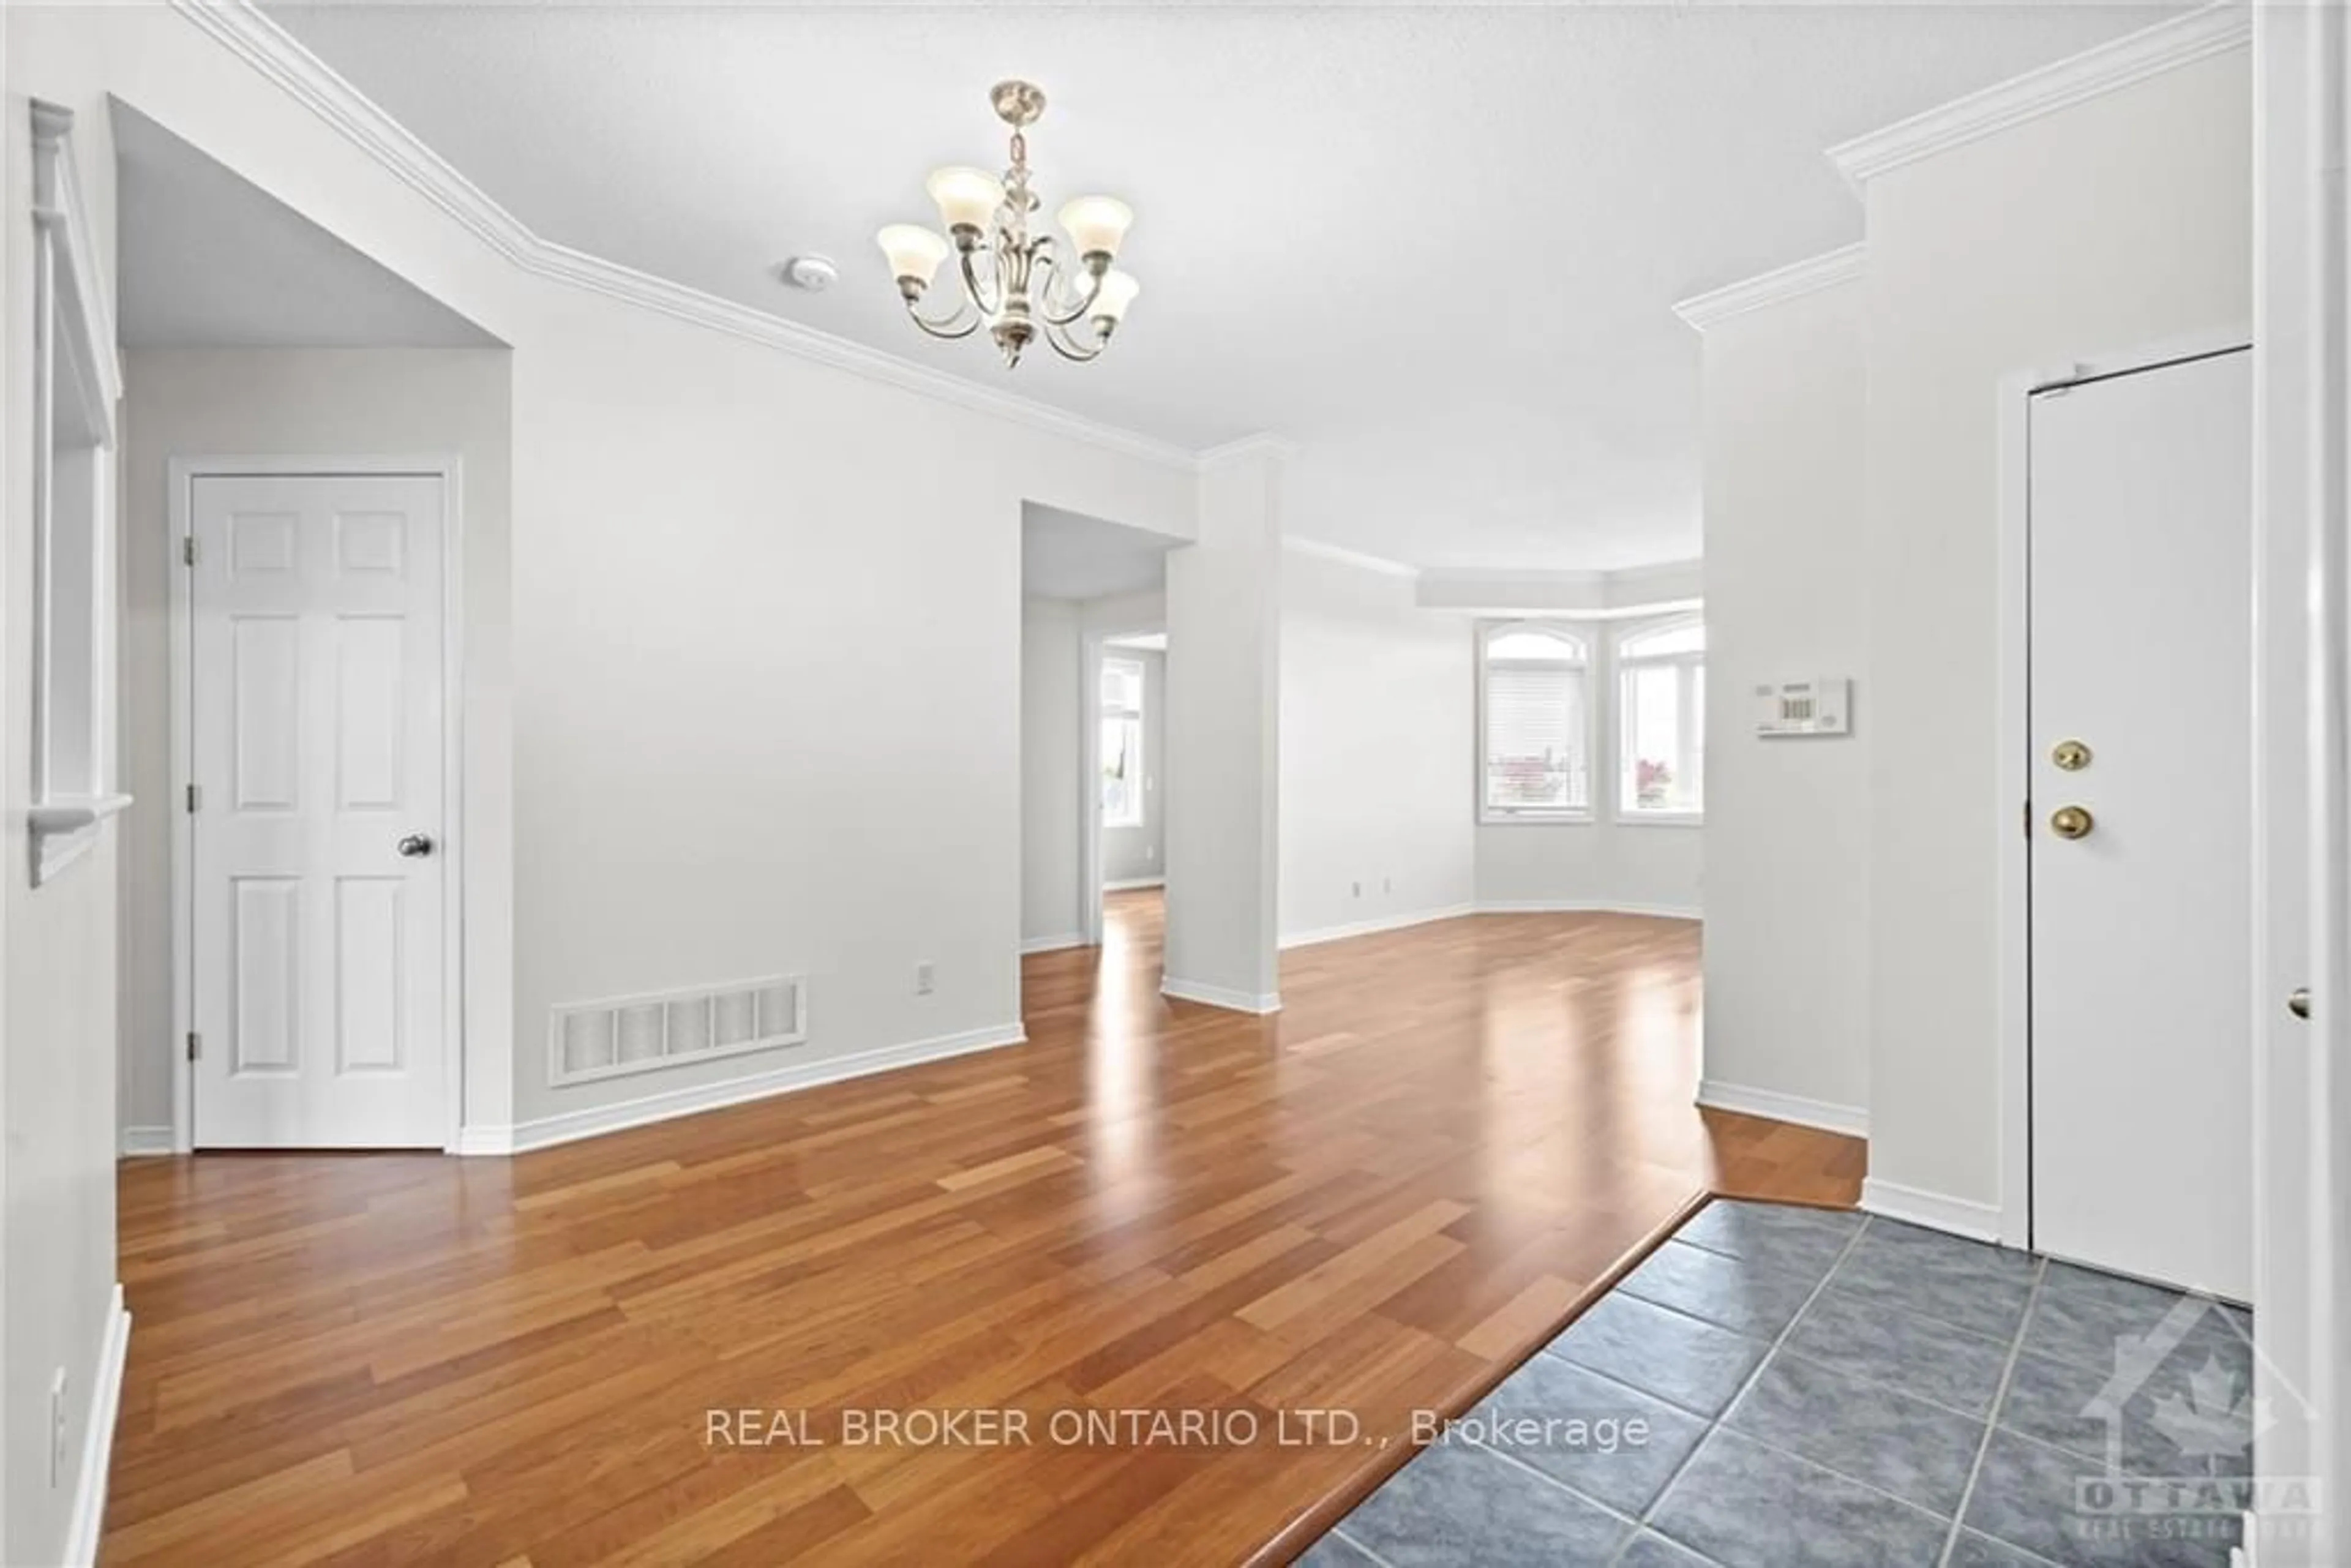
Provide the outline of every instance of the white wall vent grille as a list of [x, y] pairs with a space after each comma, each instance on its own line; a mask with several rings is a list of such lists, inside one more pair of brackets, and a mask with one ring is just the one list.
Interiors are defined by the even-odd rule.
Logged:
[[551, 1018], [549, 1081], [553, 1086], [584, 1082], [800, 1043], [808, 1039], [806, 985], [803, 977], [778, 977], [557, 1007]]

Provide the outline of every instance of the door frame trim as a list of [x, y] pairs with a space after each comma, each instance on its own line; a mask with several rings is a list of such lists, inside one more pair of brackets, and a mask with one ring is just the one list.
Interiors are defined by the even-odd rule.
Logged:
[[1995, 888], [1999, 1240], [2007, 1247], [2031, 1247], [2030, 840], [2028, 836], [2032, 747], [2029, 731], [2030, 622], [2029, 561], [2030, 402], [2034, 394], [2251, 349], [2250, 325], [2226, 327], [2117, 351], [2009, 373], [1999, 380], [1997, 393], [1998, 482], [1993, 778], [1990, 780], [1998, 828]]
[[1100, 948], [1104, 936], [1102, 820], [1100, 782], [1102, 709], [1102, 675], [1107, 638], [1115, 632], [1081, 626], [1079, 641], [1079, 861], [1078, 885], [1079, 929], [1084, 946]]
[[173, 981], [172, 1035], [167, 1049], [172, 1066], [172, 1149], [177, 1154], [194, 1153], [192, 1066], [183, 1044], [194, 1022], [194, 901], [192, 817], [184, 806], [193, 779], [193, 578], [180, 555], [193, 523], [193, 485], [205, 477], [425, 477], [440, 483], [443, 583], [442, 673], [444, 910], [444, 1151], [457, 1152], [465, 1098], [465, 892], [466, 883], [462, 786], [464, 772], [463, 465], [456, 454], [418, 455], [173, 456], [167, 465], [170, 634], [172, 875]]
[[[1166, 632], [1165, 617], [1136, 622], [1113, 621], [1081, 627], [1080, 648], [1080, 926], [1085, 946], [1101, 947], [1106, 936], [1105, 897], [1109, 888], [1100, 786], [1102, 669], [1115, 638]], [[1165, 651], [1162, 649], [1161, 717], [1165, 736]], [[1147, 799], [1144, 810], [1165, 810], [1163, 789], [1156, 806]], [[1166, 886], [1164, 848], [1160, 857], [1161, 886]], [[1148, 728], [1150, 695], [1146, 690], [1144, 727]], [[1150, 760], [1146, 746], [1146, 778], [1157, 764]]]

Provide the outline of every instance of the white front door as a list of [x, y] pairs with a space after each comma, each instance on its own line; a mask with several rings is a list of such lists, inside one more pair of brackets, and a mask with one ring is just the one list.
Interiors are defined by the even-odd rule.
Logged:
[[2030, 413], [2031, 1082], [2033, 1244], [2041, 1250], [2117, 1271], [2247, 1301], [2252, 1293], [2251, 810], [2251, 354], [2240, 350], [2054, 390], [2033, 396]]
[[192, 594], [193, 1130], [197, 1147], [443, 1147], [450, 1135], [444, 1013], [443, 495], [438, 476], [222, 476], [193, 479]]

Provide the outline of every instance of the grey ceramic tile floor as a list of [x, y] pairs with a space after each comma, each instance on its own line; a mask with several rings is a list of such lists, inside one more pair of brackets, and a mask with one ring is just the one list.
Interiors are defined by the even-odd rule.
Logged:
[[2231, 1306], [1859, 1214], [1720, 1200], [1707, 1208], [1305, 1553], [1304, 1568], [2226, 1568], [2251, 1465], [2251, 1318]]

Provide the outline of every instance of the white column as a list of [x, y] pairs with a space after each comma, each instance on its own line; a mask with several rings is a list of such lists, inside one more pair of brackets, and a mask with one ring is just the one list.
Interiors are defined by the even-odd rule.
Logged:
[[1273, 438], [1256, 438], [1212, 452], [1203, 460], [1197, 542], [1169, 553], [1167, 567], [1166, 936], [1163, 990], [1171, 996], [1260, 1013], [1279, 1008], [1276, 912], [1278, 851], [1279, 600], [1282, 517], [1290, 448]]
[[[2343, 1002], [2351, 983], [2351, 894], [2340, 868], [2351, 831], [2343, 749], [2351, 664], [2346, 658], [2344, 517], [2346, 416], [2346, 165], [2351, 162], [2351, 29], [2333, 0], [2253, 7], [2256, 410], [2255, 710], [2254, 1141], [2255, 1491], [2246, 1556], [2262, 1568], [2310, 1568], [2339, 1562], [2351, 1539], [2345, 1492], [2351, 1480], [2351, 1040]], [[2288, 1012], [2284, 999], [2300, 986], [2314, 997], [2314, 1016], [2306, 1021]]]

